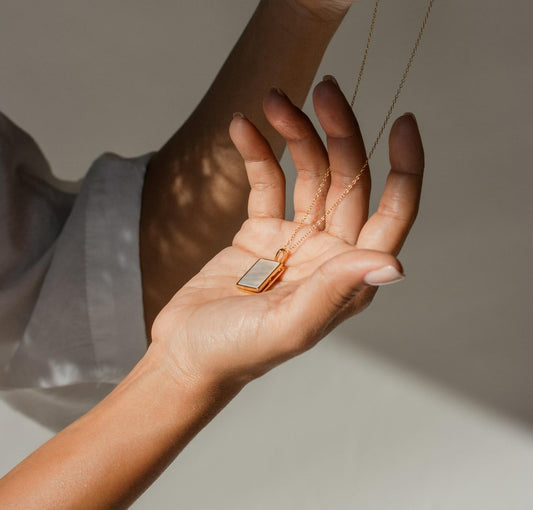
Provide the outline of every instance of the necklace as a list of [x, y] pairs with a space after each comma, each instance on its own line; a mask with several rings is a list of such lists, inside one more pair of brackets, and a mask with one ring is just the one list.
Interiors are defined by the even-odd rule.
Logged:
[[[257, 293], [265, 291], [275, 284], [286, 270], [285, 264], [291, 253], [297, 249], [316, 231], [325, 223], [327, 218], [339, 205], [349, 193], [369, 166], [369, 162], [375, 151], [384, 133], [403, 88], [417, 52], [435, 0], [429, 0], [425, 15], [400, 81], [388, 111], [372, 146], [362, 167], [350, 183], [346, 185], [342, 192], [335, 201], [315, 223], [309, 225], [307, 231], [298, 237], [328, 181], [332, 168], [327, 168], [314, 196], [307, 210], [288, 240], [283, 247], [279, 249], [273, 259], [258, 259], [240, 279], [236, 284], [238, 288], [247, 292]], [[376, 0], [371, 20], [367, 41], [350, 107], [353, 108], [365, 67], [370, 46], [374, 31], [380, 0]]]

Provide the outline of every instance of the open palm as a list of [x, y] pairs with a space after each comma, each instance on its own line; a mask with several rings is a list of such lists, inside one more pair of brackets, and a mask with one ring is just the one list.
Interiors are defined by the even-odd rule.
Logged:
[[[285, 189], [283, 173], [267, 142], [249, 120], [237, 115], [231, 125], [230, 130], [233, 141], [244, 158], [250, 182], [249, 217], [235, 237], [232, 245], [218, 254], [173, 297], [154, 322], [153, 343], [164, 344], [178, 369], [191, 377], [206, 377], [212, 380], [246, 381], [255, 378], [281, 362], [311, 347], [338, 323], [363, 309], [371, 300], [378, 285], [401, 279], [402, 268], [396, 257], [416, 216], [420, 194], [423, 166], [423, 151], [416, 123], [411, 115], [402, 116], [392, 128], [390, 140], [391, 171], [377, 212], [369, 219], [370, 174], [366, 171], [356, 186], [328, 219], [325, 229], [313, 233], [287, 260], [287, 268], [281, 279], [268, 291], [258, 294], [248, 294], [236, 288], [236, 282], [258, 258], [273, 258], [277, 250], [285, 244], [301, 220], [311, 226], [336, 199], [362, 166], [366, 158], [362, 137], [350, 107], [334, 81], [325, 80], [314, 91], [315, 109], [327, 137], [328, 152], [308, 118], [279, 91], [273, 90], [265, 100], [265, 112], [272, 125], [286, 140], [298, 172], [294, 198], [295, 221], [284, 220]], [[304, 216], [328, 165], [331, 169], [331, 177], [309, 216]]]

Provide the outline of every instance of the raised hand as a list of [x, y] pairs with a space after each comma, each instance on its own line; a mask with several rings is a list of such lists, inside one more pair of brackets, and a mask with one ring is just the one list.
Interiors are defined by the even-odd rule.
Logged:
[[172, 298], [156, 319], [152, 332], [153, 344], [163, 346], [174, 369], [192, 379], [203, 379], [215, 384], [243, 384], [282, 362], [310, 348], [341, 321], [363, 310], [370, 302], [378, 285], [395, 282], [402, 278], [402, 268], [396, 257], [418, 212], [424, 162], [422, 145], [416, 122], [411, 114], [400, 117], [392, 128], [389, 142], [391, 169], [378, 210], [369, 219], [370, 173], [366, 170], [356, 186], [328, 219], [325, 228], [315, 233], [290, 256], [283, 278], [269, 290], [260, 294], [247, 294], [237, 289], [235, 283], [258, 258], [273, 258], [277, 250], [285, 244], [311, 202], [327, 166], [331, 165], [331, 178], [306, 223], [313, 224], [334, 201], [359, 170], [366, 159], [362, 137], [354, 115], [334, 80], [320, 82], [314, 92], [315, 111], [327, 136], [327, 151], [308, 118], [279, 91], [272, 90], [264, 101], [264, 110], [270, 123], [286, 140], [298, 173], [294, 195], [295, 218], [293, 222], [284, 219], [285, 187], [283, 173], [267, 142], [249, 120], [237, 115], [231, 123], [230, 134], [245, 163], [251, 187], [248, 209], [249, 217], [233, 240], [233, 244], [218, 254]]
[[[262, 0], [251, 19], [204, 98], [185, 123], [150, 161], [144, 182], [140, 229], [140, 254], [142, 274], [144, 313], [148, 339], [153, 321], [177, 290], [196, 274], [212, 257], [229, 244], [245, 218], [248, 193], [245, 170], [240, 157], [229, 139], [227, 125], [232, 112], [239, 109], [255, 121], [260, 130], [271, 140], [274, 152], [279, 155], [283, 150], [283, 140], [274, 133], [261, 111], [261, 102], [272, 80], [287, 91], [296, 105], [303, 104], [324, 52], [341, 21], [345, 0], [302, 2], [295, 0]], [[318, 13], [313, 8], [321, 5], [328, 8]], [[336, 6], [332, 13], [330, 6]]]

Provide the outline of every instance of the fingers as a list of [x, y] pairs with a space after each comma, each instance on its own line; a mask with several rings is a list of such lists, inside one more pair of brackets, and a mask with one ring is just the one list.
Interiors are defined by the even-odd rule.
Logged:
[[394, 254], [398, 254], [417, 215], [420, 199], [424, 166], [424, 155], [422, 143], [416, 120], [412, 114], [406, 114], [395, 121], [391, 130], [389, 145], [391, 168], [381, 200], [377, 211], [368, 221], [362, 230], [357, 241], [357, 247], [383, 251]]
[[[326, 210], [335, 202], [347, 186], [361, 169], [366, 161], [366, 153], [361, 133], [357, 122], [352, 110], [333, 77], [326, 76], [322, 82], [317, 85], [313, 93], [314, 104], [318, 119], [327, 136], [327, 144], [331, 173], [331, 182], [326, 202]], [[326, 229], [329, 233], [338, 237], [349, 243], [354, 244], [362, 227], [367, 220], [371, 185], [370, 173], [368, 167], [363, 173], [356, 185], [332, 213], [327, 221]]]
[[[328, 167], [328, 158], [326, 150], [317, 132], [309, 119], [300, 109], [293, 105], [283, 93], [277, 89], [272, 89], [265, 99], [263, 104], [266, 117], [276, 130], [286, 141], [297, 171], [297, 179], [295, 185], [294, 195], [295, 221], [299, 222], [304, 218], [305, 214], [311, 203], [319, 185]], [[323, 215], [327, 185], [305, 223], [310, 224]]]
[[[398, 281], [403, 278], [403, 270], [401, 265], [395, 257], [386, 253], [370, 250], [352, 249], [331, 259], [318, 268], [296, 291], [292, 297], [288, 313], [295, 314], [298, 319], [297, 323], [301, 325], [301, 335], [305, 338], [315, 338], [317, 342], [330, 328], [331, 324], [337, 324], [336, 318], [340, 316], [345, 319], [354, 314], [357, 310], [358, 301], [355, 297], [359, 293], [370, 286], [379, 286]], [[308, 345], [304, 348], [312, 347]]]
[[230, 125], [230, 136], [237, 149], [243, 158], [251, 188], [248, 204], [248, 214], [250, 218], [259, 217], [268, 217], [284, 219], [285, 211], [285, 177], [269, 144], [253, 124], [241, 114], [236, 113]]

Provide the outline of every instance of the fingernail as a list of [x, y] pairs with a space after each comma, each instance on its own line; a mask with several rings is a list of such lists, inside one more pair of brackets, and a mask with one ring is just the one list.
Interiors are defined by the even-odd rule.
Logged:
[[327, 81], [332, 82], [338, 89], [339, 87], [339, 85], [337, 81], [333, 75], [324, 75], [323, 77], [323, 81]]
[[243, 113], [239, 112], [234, 112], [233, 114], [233, 118], [239, 118], [244, 119], [245, 117], [245, 115]]
[[405, 117], [409, 117], [416, 122], [416, 118], [414, 114], [415, 113], [409, 112], [407, 112], [402, 115]]
[[369, 285], [378, 286], [390, 284], [397, 282], [403, 279], [406, 276], [401, 273], [392, 265], [388, 265], [376, 270], [370, 272], [366, 274], [363, 281]]
[[278, 95], [284, 98], [287, 98], [287, 95], [285, 94], [281, 88], [277, 87], [272, 87], [274, 88], [270, 89]]

